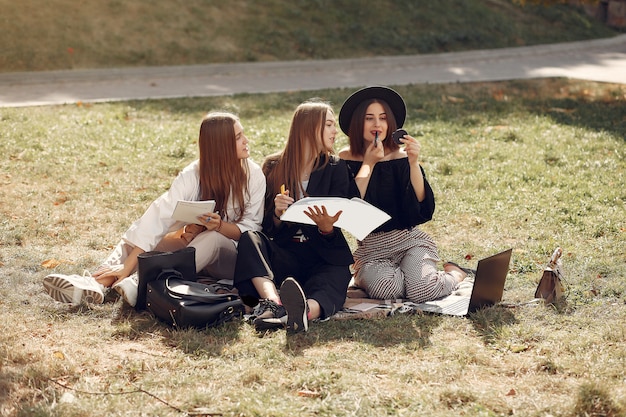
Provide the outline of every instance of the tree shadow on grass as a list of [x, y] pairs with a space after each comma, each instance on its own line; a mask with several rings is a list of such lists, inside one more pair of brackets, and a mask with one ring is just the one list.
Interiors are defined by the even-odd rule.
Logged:
[[[408, 123], [421, 123], [440, 122], [470, 126], [477, 120], [488, 119], [499, 121], [516, 114], [531, 114], [552, 119], [555, 124], [578, 127], [599, 132], [607, 132], [626, 140], [626, 113], [624, 109], [626, 87], [616, 84], [558, 78], [466, 83], [458, 84], [424, 84], [393, 86], [407, 102]], [[245, 125], [250, 119], [270, 115], [289, 118], [294, 108], [301, 102], [313, 97], [319, 97], [330, 102], [339, 110], [339, 106], [354, 89], [347, 88], [283, 93], [251, 94], [238, 94], [231, 96], [186, 98], [165, 100], [138, 100], [125, 103], [140, 111], [161, 112], [176, 114], [198, 114], [200, 118], [208, 111], [218, 109], [232, 111], [241, 117]]]
[[410, 115], [407, 120], [411, 122], [441, 122], [471, 127], [478, 120], [505, 120], [510, 116], [530, 114], [551, 119], [554, 124], [581, 128], [598, 132], [607, 132], [626, 140], [625, 86], [615, 84], [557, 78], [546, 79], [430, 85], [401, 86], [396, 88], [405, 97]]
[[314, 344], [322, 344], [334, 341], [345, 341], [368, 344], [377, 347], [388, 347], [400, 345], [410, 346], [416, 349], [428, 348], [431, 344], [430, 338], [435, 328], [439, 327], [442, 318], [436, 315], [422, 314], [398, 314], [390, 317], [367, 319], [331, 320], [320, 323], [311, 323], [308, 332], [296, 334], [288, 334], [285, 348], [293, 355], [309, 348]]
[[[431, 346], [431, 337], [435, 330], [440, 326], [445, 317], [435, 314], [397, 314], [393, 316], [368, 319], [331, 320], [311, 323], [307, 333], [287, 334], [284, 349], [292, 355], [297, 355], [315, 345], [321, 345], [335, 341], [362, 343], [377, 347], [409, 346], [414, 349], [426, 349]], [[241, 340], [242, 326], [249, 326], [240, 317], [218, 326], [203, 329], [193, 328], [178, 329], [160, 321], [147, 311], [138, 312], [126, 304], [121, 304], [112, 322], [116, 327], [114, 337], [130, 340], [139, 340], [147, 334], [160, 337], [165, 345], [178, 349], [186, 354], [216, 357], [227, 347]], [[501, 307], [493, 307], [480, 310], [468, 316], [478, 334], [482, 337], [485, 343], [491, 344], [498, 338], [502, 328], [517, 323], [513, 310]], [[268, 336], [272, 338], [275, 333], [270, 331]], [[258, 333], [259, 338], [265, 335]], [[275, 332], [285, 332], [279, 329]]]
[[599, 131], [606, 131], [620, 137], [626, 142], [626, 113], [624, 100], [620, 103], [616, 101], [612, 102], [590, 102], [581, 104], [573, 105], [569, 99], [555, 99], [546, 101], [546, 107], [545, 112], [556, 124], [582, 127]]
[[500, 336], [502, 328], [518, 323], [512, 309], [496, 306], [494, 307], [481, 309], [473, 313], [469, 314], [468, 318], [472, 323], [476, 331], [482, 338], [486, 344], [491, 344]]
[[[378, 347], [401, 345], [411, 346], [415, 348], [426, 348], [431, 345], [430, 338], [434, 329], [440, 325], [441, 317], [433, 315], [408, 314], [383, 318], [369, 319], [335, 320], [319, 323], [311, 323], [307, 333], [287, 334], [285, 349], [292, 354], [296, 354], [312, 347], [334, 341], [345, 341], [369, 344]], [[245, 322], [243, 318], [237, 318], [218, 326], [203, 329], [195, 328], [186, 328], [178, 329], [160, 321], [147, 311], [137, 312], [131, 307], [123, 305], [113, 322], [119, 326], [114, 336], [132, 340], [141, 338], [148, 334], [152, 336], [157, 335], [162, 339], [164, 344], [180, 350], [185, 354], [200, 355], [215, 357], [220, 356], [224, 349], [246, 337], [241, 333], [255, 332], [252, 325]], [[255, 333], [258, 338], [268, 337], [273, 338], [284, 332], [284, 328]], [[251, 329], [244, 329], [247, 325]]]
[[163, 344], [179, 350], [185, 354], [198, 355], [213, 357], [220, 356], [224, 347], [231, 345], [240, 338], [239, 332], [241, 320], [237, 318], [218, 326], [203, 328], [186, 327], [182, 328], [175, 328], [157, 318], [149, 311], [137, 311], [132, 307], [124, 303], [119, 309], [112, 323], [116, 325], [117, 329], [113, 336], [131, 340], [140, 339], [149, 334], [152, 338], [155, 334], [160, 337]]
[[19, 384], [20, 374], [6, 370], [2, 370], [0, 373], [0, 404], [8, 404], [8, 402], [11, 398], [11, 395], [16, 388]]

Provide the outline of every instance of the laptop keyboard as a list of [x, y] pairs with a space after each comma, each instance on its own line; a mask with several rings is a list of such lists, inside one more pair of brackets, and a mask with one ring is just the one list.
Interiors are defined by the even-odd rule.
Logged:
[[469, 299], [461, 299], [445, 307], [445, 309], [446, 313], [456, 315], [463, 315], [467, 313], [468, 312], [469, 304]]
[[422, 310], [429, 312], [447, 314], [461, 316], [466, 314], [469, 308], [470, 301], [467, 297], [452, 295], [440, 299], [415, 305]]

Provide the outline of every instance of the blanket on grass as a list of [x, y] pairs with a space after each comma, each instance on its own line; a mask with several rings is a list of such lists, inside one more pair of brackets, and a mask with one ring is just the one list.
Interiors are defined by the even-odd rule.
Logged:
[[[416, 305], [407, 299], [385, 300], [370, 298], [366, 291], [357, 287], [352, 280], [347, 291], [346, 298], [343, 308], [330, 318], [334, 320], [365, 319], [370, 319], [388, 316], [401, 313], [419, 314], [423, 313]], [[470, 296], [473, 288], [474, 276], [470, 275], [462, 282], [452, 294], [457, 295]], [[236, 289], [232, 288], [232, 283], [221, 281], [217, 281], [211, 277], [201, 276], [197, 281], [207, 284], [213, 284], [218, 283], [223, 285], [227, 288], [236, 293]]]

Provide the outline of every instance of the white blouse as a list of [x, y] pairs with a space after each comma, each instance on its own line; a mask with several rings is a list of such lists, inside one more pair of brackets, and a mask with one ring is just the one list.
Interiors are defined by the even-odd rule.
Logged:
[[[171, 219], [176, 204], [179, 200], [196, 201], [200, 199], [199, 173], [199, 159], [184, 168], [174, 180], [169, 190], [164, 193], [151, 204], [141, 218], [134, 222], [121, 238], [129, 244], [140, 248], [145, 251], [152, 251], [167, 233], [177, 230], [183, 227], [186, 223]], [[266, 186], [265, 177], [259, 165], [249, 159], [246, 159], [249, 169], [248, 194], [244, 194], [245, 206], [244, 216], [237, 224], [242, 233], [249, 230], [260, 231], [264, 212], [264, 201]], [[220, 213], [225, 221], [234, 221], [237, 211], [231, 197], [227, 205], [227, 214]]]

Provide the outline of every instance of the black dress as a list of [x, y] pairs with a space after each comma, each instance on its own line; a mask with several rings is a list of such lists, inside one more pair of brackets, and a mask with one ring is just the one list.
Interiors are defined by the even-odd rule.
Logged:
[[[389, 214], [391, 219], [372, 232], [408, 229], [431, 220], [435, 210], [435, 199], [433, 191], [426, 178], [424, 171], [421, 167], [426, 195], [423, 201], [419, 202], [410, 181], [410, 169], [407, 157], [379, 162], [374, 166], [365, 196], [361, 197], [355, 182], [351, 182], [350, 197], [359, 197]], [[362, 166], [362, 161], [347, 160], [347, 164], [352, 177], [354, 178]]]

